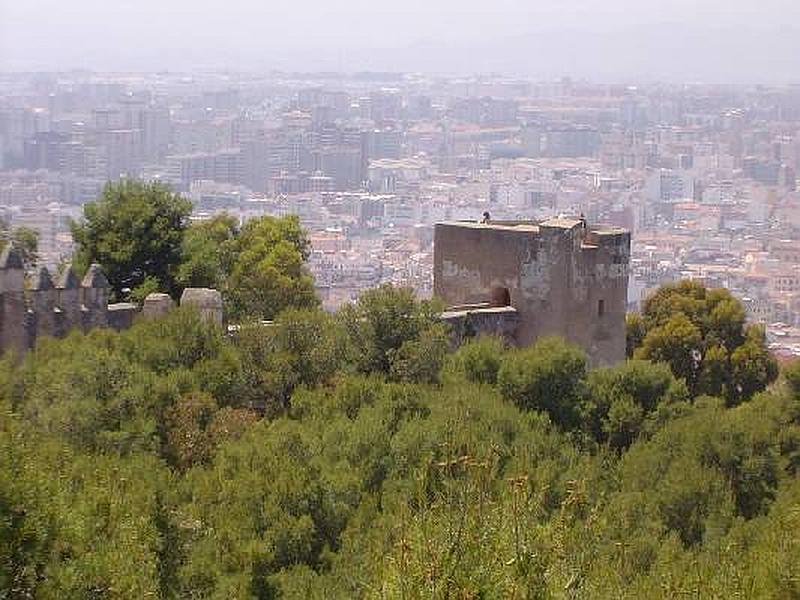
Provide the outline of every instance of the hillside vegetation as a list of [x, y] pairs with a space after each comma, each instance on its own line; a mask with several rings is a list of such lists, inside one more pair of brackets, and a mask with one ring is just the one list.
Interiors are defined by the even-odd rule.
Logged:
[[228, 216], [190, 224], [188, 202], [159, 185], [127, 182], [109, 186], [73, 226], [78, 270], [98, 261], [110, 278], [113, 298], [140, 301], [155, 288], [177, 295], [188, 285], [220, 288], [230, 316], [240, 325], [233, 336], [183, 308], [157, 320], [141, 320], [122, 333], [99, 329], [58, 340], [44, 338], [24, 357], [4, 356], [0, 362], [0, 599], [50, 599], [487, 598], [800, 598], [800, 362], [779, 367], [766, 350], [763, 330], [745, 324], [743, 308], [728, 292], [685, 282], [661, 288], [627, 324], [629, 361], [610, 368], [589, 368], [582, 350], [550, 337], [527, 349], [510, 349], [495, 338], [473, 339], [454, 352], [437, 303], [417, 300], [411, 291], [387, 286], [369, 291], [334, 315], [321, 312], [307, 268], [308, 241], [297, 219], [264, 217], [240, 226]]
[[416, 301], [409, 290], [384, 287], [365, 293], [357, 303], [332, 316], [312, 308], [286, 308], [271, 327], [245, 324], [234, 338], [180, 308], [159, 321], [141, 321], [122, 334], [100, 329], [61, 340], [43, 339], [20, 363], [8, 355], [0, 366], [0, 598], [675, 598], [797, 598], [800, 588], [800, 364], [788, 365], [779, 377], [758, 329], [746, 328], [735, 299], [683, 283], [658, 293], [670, 302], [669, 317], [660, 316], [662, 302], [651, 302], [630, 327], [632, 359], [612, 368], [589, 369], [581, 351], [557, 339], [544, 339], [529, 349], [509, 350], [497, 339], [481, 337], [452, 352], [435, 304]]

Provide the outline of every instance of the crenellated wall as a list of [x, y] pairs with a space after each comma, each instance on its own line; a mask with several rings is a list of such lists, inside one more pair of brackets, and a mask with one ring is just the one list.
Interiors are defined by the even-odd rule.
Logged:
[[[129, 303], [109, 304], [109, 284], [99, 265], [92, 264], [83, 279], [79, 281], [71, 267], [63, 271], [55, 282], [45, 266], [38, 268], [26, 285], [24, 267], [18, 252], [9, 243], [0, 255], [0, 351], [13, 350], [20, 354], [33, 347], [37, 339], [44, 336], [65, 337], [73, 328], [84, 332], [97, 327], [109, 327], [120, 331], [130, 327], [139, 311], [137, 305]], [[222, 298], [217, 290], [194, 288], [186, 288], [181, 304], [194, 305], [203, 317], [222, 324]], [[152, 316], [167, 313], [173, 302], [165, 294], [151, 294], [145, 302], [145, 313]], [[154, 313], [152, 305], [163, 305]]]
[[[0, 349], [22, 352], [33, 346], [37, 338], [44, 336], [63, 337], [73, 329], [86, 331], [94, 327], [114, 326], [109, 321], [109, 308], [118, 308], [108, 304], [109, 284], [98, 265], [92, 265], [81, 282], [71, 268], [67, 268], [55, 282], [46, 268], [42, 267], [36, 271], [26, 286], [23, 263], [17, 251], [9, 243], [0, 255]], [[122, 305], [120, 310], [115, 310], [119, 323], [129, 325], [136, 310], [135, 305]]]
[[[62, 337], [75, 328], [86, 331], [94, 327], [109, 326], [109, 284], [98, 265], [92, 265], [82, 281], [78, 280], [72, 268], [67, 268], [55, 282], [45, 267], [38, 268], [26, 287], [23, 264], [19, 255], [12, 245], [7, 245], [0, 256], [0, 349], [22, 352], [33, 346], [37, 338], [44, 336]], [[133, 305], [126, 305], [127, 312], [133, 313], [137, 308]]]

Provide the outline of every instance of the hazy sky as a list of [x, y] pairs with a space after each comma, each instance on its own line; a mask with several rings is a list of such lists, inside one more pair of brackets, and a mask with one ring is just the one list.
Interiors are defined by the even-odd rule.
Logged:
[[195, 68], [393, 70], [476, 72], [488, 70], [545, 77], [569, 75], [599, 79], [648, 78], [652, 79], [800, 81], [800, 0], [443, 0], [23, 0], [0, 0], [0, 69], [85, 68], [115, 70], [185, 69]]

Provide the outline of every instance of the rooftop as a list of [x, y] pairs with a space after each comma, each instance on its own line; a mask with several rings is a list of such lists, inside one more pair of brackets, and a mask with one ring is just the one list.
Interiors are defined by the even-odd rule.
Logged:
[[[522, 232], [539, 233], [540, 227], [572, 229], [586, 222], [582, 217], [560, 216], [541, 221], [491, 221], [487, 222], [464, 220], [442, 222], [441, 225], [455, 226], [473, 229], [489, 229]], [[616, 235], [626, 232], [623, 228], [605, 225], [596, 225], [589, 228], [593, 233], [603, 235]]]

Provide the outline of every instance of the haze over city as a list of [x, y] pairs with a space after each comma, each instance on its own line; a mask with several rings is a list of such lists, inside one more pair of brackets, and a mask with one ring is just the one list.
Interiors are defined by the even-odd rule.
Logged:
[[747, 1], [743, 0], [671, 0], [652, 3], [629, 0], [537, 1], [504, 0], [493, 2], [447, 0], [394, 2], [386, 0], [302, 1], [258, 2], [243, 0], [205, 2], [173, 1], [34, 0], [27, 2], [4, 0], [0, 5], [0, 70], [58, 70], [82, 68], [113, 71], [230, 69], [234, 70], [355, 71], [363, 70], [459, 73], [495, 72], [529, 77], [580, 77], [595, 81], [701, 81], [711, 83], [788, 83], [798, 80], [800, 6], [792, 0]]
[[337, 600], [800, 598], [800, 0], [0, 0], [0, 599]]

